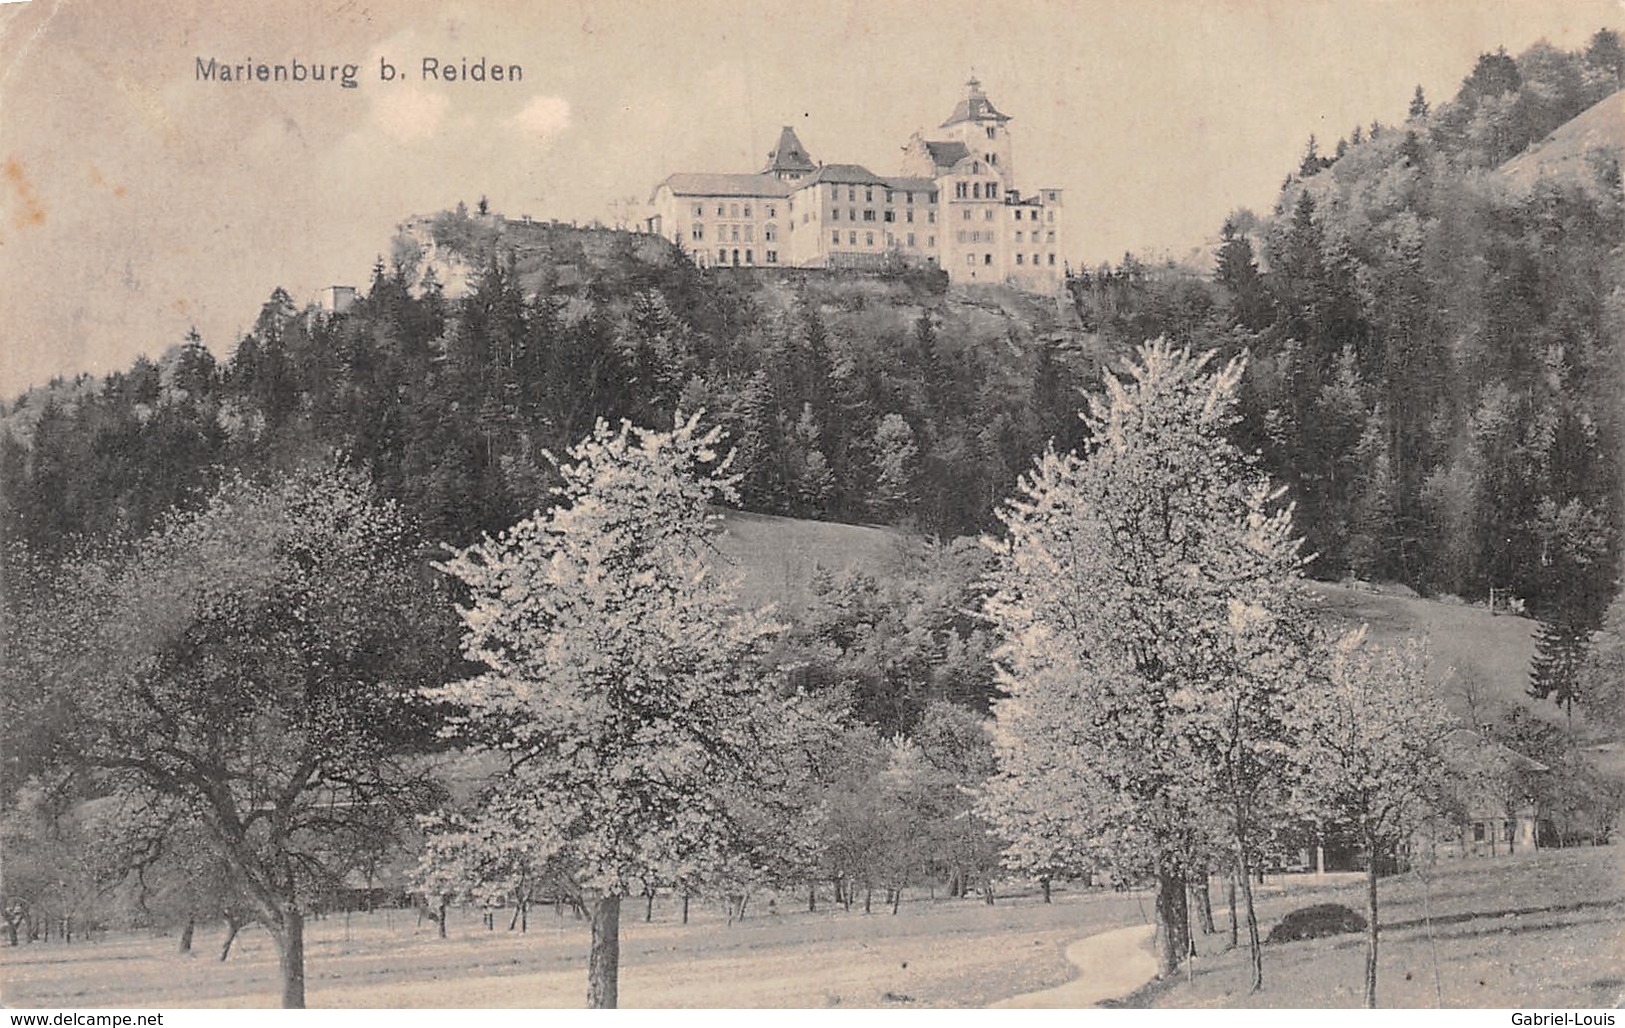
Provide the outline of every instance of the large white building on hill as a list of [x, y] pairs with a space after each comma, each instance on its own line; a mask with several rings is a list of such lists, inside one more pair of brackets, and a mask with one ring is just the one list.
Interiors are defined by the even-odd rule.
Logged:
[[880, 267], [894, 261], [942, 267], [953, 282], [1009, 283], [1031, 291], [1051, 292], [1062, 280], [1062, 190], [1047, 187], [1026, 195], [1016, 187], [1008, 116], [997, 110], [974, 78], [967, 83], [967, 93], [931, 140], [916, 132], [905, 145], [898, 175], [882, 176], [856, 164], [823, 164], [812, 159], [791, 127], [785, 127], [763, 170], [755, 174], [677, 173], [655, 187], [647, 230], [671, 239], [702, 265], [821, 268]]

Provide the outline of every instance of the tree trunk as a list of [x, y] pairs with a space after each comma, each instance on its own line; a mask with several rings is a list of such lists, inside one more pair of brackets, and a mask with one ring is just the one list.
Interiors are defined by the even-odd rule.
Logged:
[[1040, 879], [1040, 884], [1042, 892], [1043, 903], [1051, 905], [1052, 897], [1051, 880], [1049, 876], [1045, 876]]
[[892, 890], [891, 913], [895, 916], [898, 912], [902, 890], [900, 886]]
[[437, 914], [435, 918], [437, 925], [437, 934], [439, 938], [443, 939], [447, 938], [447, 923], [448, 917], [449, 899], [443, 897], [440, 901]]
[[991, 906], [995, 905], [995, 894], [990, 878], [984, 878], [982, 882], [982, 892], [985, 905]]
[[872, 901], [872, 887], [866, 887], [864, 901], [864, 912], [866, 915], [871, 913]]
[[619, 935], [620, 897], [613, 895], [601, 898], [592, 910], [587, 1007], [594, 1009], [612, 1009], [618, 1006]]
[[1235, 948], [1238, 944], [1238, 928], [1236, 875], [1233, 873], [1226, 878], [1226, 895], [1228, 903], [1230, 947]]
[[1367, 874], [1367, 947], [1365, 971], [1365, 1006], [1373, 1010], [1377, 1005], [1377, 968], [1379, 925], [1378, 921], [1377, 844], [1373, 834], [1368, 833], [1366, 841], [1369, 855]]
[[809, 882], [808, 887], [808, 913], [815, 913], [817, 900], [816, 887], [816, 882]]
[[646, 897], [645, 922], [648, 923], [652, 922], [652, 911], [655, 898], [656, 890], [652, 889], [647, 890]]
[[178, 952], [182, 954], [191, 954], [195, 928], [195, 918], [189, 915], [178, 939]]
[[279, 958], [282, 986], [281, 1006], [285, 1009], [302, 1009], [306, 1007], [304, 953], [304, 916], [294, 905], [290, 904], [282, 913], [282, 922], [276, 935], [279, 948]]
[[520, 930], [521, 934], [528, 934], [528, 911], [529, 903], [528, 898], [521, 901], [520, 908]]
[[235, 939], [242, 926], [241, 922], [236, 918], [228, 914], [226, 918], [227, 926], [227, 933], [222, 945], [218, 958], [219, 962], [226, 962]]
[[1196, 909], [1199, 924], [1202, 934], [1207, 935], [1215, 934], [1217, 930], [1214, 922], [1208, 877], [1204, 874], [1203, 878], [1192, 887], [1197, 902]]
[[686, 892], [682, 899], [682, 924], [687, 925], [689, 918], [689, 909], [690, 897]]
[[1244, 846], [1237, 849], [1237, 877], [1241, 884], [1248, 931], [1250, 960], [1252, 975], [1251, 990], [1255, 992], [1262, 989], [1262, 952], [1248, 857]]
[[1155, 909], [1158, 922], [1158, 977], [1168, 977], [1176, 971], [1189, 950], [1188, 915], [1185, 899], [1185, 881], [1182, 874], [1159, 868]]

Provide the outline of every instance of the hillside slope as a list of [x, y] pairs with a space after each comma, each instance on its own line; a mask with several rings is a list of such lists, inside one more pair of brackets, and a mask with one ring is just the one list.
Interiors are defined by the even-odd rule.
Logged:
[[1542, 179], [1561, 179], [1566, 181], [1593, 182], [1600, 163], [1619, 162], [1625, 151], [1625, 90], [1607, 97], [1559, 127], [1546, 137], [1501, 166], [1500, 174], [1513, 185], [1525, 189]]
[[[1535, 622], [1522, 617], [1492, 614], [1484, 608], [1421, 598], [1399, 588], [1375, 588], [1316, 582], [1311, 586], [1327, 629], [1340, 632], [1366, 625], [1374, 641], [1392, 645], [1407, 639], [1425, 640], [1432, 666], [1453, 711], [1465, 717], [1470, 696], [1483, 713], [1498, 705], [1520, 705], [1551, 721], [1561, 717], [1554, 704], [1533, 702], [1526, 694]], [[742, 599], [750, 603], [776, 603], [790, 612], [805, 602], [809, 579], [817, 565], [833, 571], [858, 566], [880, 571], [911, 543], [911, 536], [893, 530], [728, 511], [719, 548], [727, 568], [740, 577]]]

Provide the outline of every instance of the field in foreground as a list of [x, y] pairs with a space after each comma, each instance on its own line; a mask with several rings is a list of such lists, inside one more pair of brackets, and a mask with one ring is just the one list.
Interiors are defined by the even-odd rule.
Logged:
[[[1613, 1007], [1625, 1002], [1625, 846], [1537, 851], [1533, 854], [1447, 863], [1425, 874], [1414, 872], [1381, 881], [1378, 1004], [1383, 1007]], [[1364, 934], [1264, 946], [1265, 991], [1250, 994], [1244, 936], [1240, 950], [1217, 952], [1227, 933], [1197, 941], [1210, 955], [1197, 957], [1189, 983], [1182, 977], [1148, 987], [1124, 1005], [1164, 1007], [1350, 1007], [1363, 1005]], [[1259, 906], [1264, 931], [1289, 910], [1312, 903], [1337, 902], [1364, 911], [1363, 875], [1327, 876], [1322, 887], [1271, 894]], [[1223, 927], [1226, 914], [1214, 911]]]
[[[691, 924], [681, 925], [677, 905], [658, 902], [650, 924], [635, 901], [624, 908], [621, 997], [625, 1007], [979, 1007], [1068, 983], [1077, 972], [1063, 956], [1070, 943], [1107, 929], [1148, 923], [1151, 904], [1146, 894], [1058, 890], [1051, 906], [1032, 896], [1003, 898], [991, 908], [975, 900], [905, 899], [899, 913], [793, 908], [789, 898], [729, 926], [715, 908], [694, 903]], [[1625, 1002], [1625, 848], [1617, 846], [1458, 862], [1382, 880], [1383, 925], [1379, 1002], [1387, 1007], [1558, 1007], [1610, 1007]], [[585, 996], [586, 924], [544, 908], [532, 914], [528, 933], [484, 929], [476, 911], [452, 912], [451, 938], [442, 940], [410, 910], [334, 916], [309, 927], [307, 974], [312, 1007], [580, 1007]], [[200, 930], [193, 956], [176, 954], [173, 939], [134, 932], [66, 946], [54, 943], [0, 949], [0, 1001], [15, 1007], [238, 1007], [274, 1005], [278, 993], [275, 952], [263, 930], [249, 929], [225, 965], [213, 959], [219, 936]], [[1219, 935], [1201, 937], [1191, 976], [1147, 986], [1124, 1005], [1168, 1007], [1350, 1007], [1362, 1002], [1364, 935], [1265, 946], [1265, 991], [1248, 993], [1245, 949], [1227, 950], [1222, 907]], [[1275, 876], [1257, 892], [1263, 932], [1292, 909], [1324, 901], [1363, 909], [1363, 875]]]
[[[905, 899], [896, 917], [877, 902], [872, 916], [853, 911], [792, 909], [787, 897], [777, 911], [751, 909], [744, 921], [728, 926], [715, 909], [695, 903], [686, 927], [675, 904], [656, 903], [653, 923], [644, 923], [642, 903], [630, 901], [623, 910], [621, 1005], [627, 1007], [971, 1007], [1062, 984], [1074, 975], [1062, 952], [1077, 938], [1112, 927], [1147, 922], [1149, 899], [1136, 893], [1058, 892], [1051, 906], [1025, 895], [987, 907], [978, 900]], [[451, 914], [451, 939], [441, 940], [409, 910], [331, 918], [309, 924], [307, 943], [308, 999], [312, 1007], [580, 1007], [585, 999], [588, 925], [546, 908], [532, 913], [528, 934], [507, 931], [506, 919], [487, 932], [475, 911]], [[215, 961], [219, 935], [200, 930], [192, 957], [176, 954], [174, 939], [141, 934], [111, 935], [92, 943], [40, 944], [0, 950], [0, 999], [8, 1006], [41, 1007], [147, 1006], [182, 1007], [274, 1006], [278, 995], [275, 949], [262, 929], [249, 929], [226, 964]]]

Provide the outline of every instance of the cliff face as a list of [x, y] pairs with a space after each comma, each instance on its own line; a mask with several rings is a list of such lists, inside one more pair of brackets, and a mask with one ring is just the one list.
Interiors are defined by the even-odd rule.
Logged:
[[567, 223], [511, 220], [496, 214], [477, 215], [462, 210], [415, 216], [399, 224], [391, 248], [392, 260], [409, 270], [411, 284], [417, 288], [431, 270], [449, 299], [468, 293], [472, 281], [494, 255], [511, 256], [527, 292], [551, 284], [570, 286], [580, 282], [594, 269], [600, 270], [629, 257], [651, 265], [668, 266], [674, 258], [674, 247], [661, 237], [600, 227], [581, 228]]

